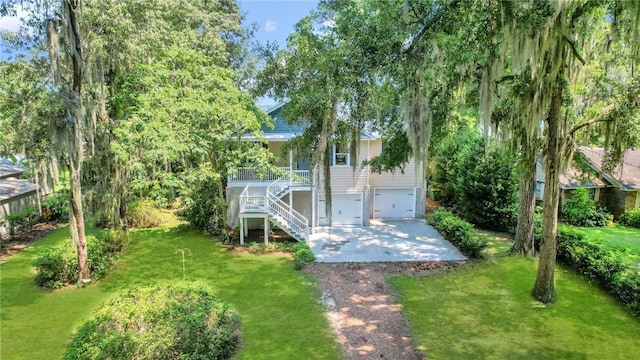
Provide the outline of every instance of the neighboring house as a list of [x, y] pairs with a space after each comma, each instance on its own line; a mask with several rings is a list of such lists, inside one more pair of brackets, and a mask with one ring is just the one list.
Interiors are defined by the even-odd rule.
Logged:
[[7, 229], [3, 226], [5, 217], [12, 213], [18, 212], [23, 208], [30, 205], [36, 207], [37, 203], [37, 185], [28, 180], [16, 178], [22, 173], [29, 169], [21, 165], [15, 164], [10, 159], [0, 159], [0, 222], [0, 235], [7, 234]]
[[625, 153], [621, 163], [615, 167], [613, 171], [606, 173], [602, 172], [602, 168], [604, 153], [604, 149], [600, 148], [592, 148], [582, 147], [578, 150], [581, 151], [590, 163], [591, 167], [609, 184], [601, 193], [601, 197], [600, 202], [606, 206], [611, 213], [617, 216], [629, 209], [640, 207], [640, 150], [633, 150], [629, 149]]
[[308, 240], [309, 233], [319, 226], [343, 226], [347, 225], [366, 226], [371, 218], [408, 218], [423, 217], [425, 209], [425, 185], [420, 166], [413, 160], [408, 163], [402, 172], [376, 174], [371, 172], [369, 166], [363, 166], [361, 162], [380, 154], [383, 146], [381, 138], [363, 133], [360, 137], [357, 160], [351, 158], [349, 149], [334, 144], [330, 150], [332, 202], [331, 213], [326, 212], [326, 195], [323, 190], [324, 174], [316, 169], [310, 169], [309, 161], [291, 150], [283, 154], [281, 150], [284, 143], [295, 136], [300, 135], [304, 130], [301, 126], [288, 125], [281, 116], [282, 104], [266, 111], [276, 121], [273, 129], [263, 128], [264, 137], [268, 142], [268, 149], [280, 159], [275, 165], [280, 169], [278, 173], [252, 168], [241, 168], [230, 171], [227, 187], [228, 220], [231, 225], [241, 224], [241, 243], [248, 228], [264, 228], [266, 242], [270, 222], [281, 228], [300, 241]]
[[[584, 188], [588, 191], [590, 198], [598, 202], [603, 188], [608, 187], [608, 183], [602, 180], [596, 172], [590, 173], [585, 173], [574, 168], [570, 168], [560, 173], [559, 177], [560, 189], [560, 203], [563, 204], [566, 200], [570, 198], [573, 191], [578, 188]], [[536, 170], [536, 199], [542, 200], [544, 189], [544, 169], [542, 165], [542, 160], [538, 159]]]
[[[575, 188], [585, 188], [592, 199], [608, 209], [614, 216], [618, 216], [628, 209], [640, 207], [640, 150], [626, 150], [622, 163], [609, 173], [603, 173], [602, 168], [604, 150], [600, 148], [579, 147], [577, 151], [583, 154], [592, 170], [593, 174], [587, 174], [572, 168], [565, 171], [560, 175], [561, 204], [568, 199]], [[536, 193], [537, 199], [541, 199], [544, 186], [544, 172], [540, 158], [537, 164], [537, 182]]]

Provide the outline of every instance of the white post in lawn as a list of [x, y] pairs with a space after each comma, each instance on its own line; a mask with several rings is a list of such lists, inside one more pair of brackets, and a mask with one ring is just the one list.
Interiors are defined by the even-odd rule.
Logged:
[[269, 223], [268, 216], [264, 218], [264, 244], [267, 245], [268, 243], [269, 225]]

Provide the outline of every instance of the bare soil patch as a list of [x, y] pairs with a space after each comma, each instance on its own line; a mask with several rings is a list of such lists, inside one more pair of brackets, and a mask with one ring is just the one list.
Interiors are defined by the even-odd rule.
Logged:
[[414, 348], [409, 329], [401, 308], [388, 289], [385, 279], [390, 276], [406, 274], [418, 275], [444, 271], [461, 267], [469, 262], [463, 261], [453, 261], [449, 262], [413, 262], [391, 263], [313, 263], [306, 266], [304, 272], [316, 276], [322, 295], [322, 301], [331, 326], [343, 348], [348, 359], [405, 359], [410, 360], [425, 359], [424, 355]]
[[54, 231], [64, 226], [64, 224], [45, 222], [39, 223], [33, 226], [31, 230], [22, 232], [12, 237], [7, 235], [3, 237], [0, 252], [0, 261], [2, 261], [14, 254], [15, 254]]

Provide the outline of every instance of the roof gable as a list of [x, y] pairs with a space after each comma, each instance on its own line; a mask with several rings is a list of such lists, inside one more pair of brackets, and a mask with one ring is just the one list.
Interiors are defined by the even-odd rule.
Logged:
[[602, 174], [602, 176], [620, 186], [624, 190], [635, 190], [640, 189], [640, 150], [634, 150], [630, 149], [625, 151], [622, 162], [615, 167], [610, 173], [603, 173], [602, 168], [604, 153], [605, 153], [603, 148], [596, 148], [580, 147], [579, 150], [592, 164], [595, 169]]

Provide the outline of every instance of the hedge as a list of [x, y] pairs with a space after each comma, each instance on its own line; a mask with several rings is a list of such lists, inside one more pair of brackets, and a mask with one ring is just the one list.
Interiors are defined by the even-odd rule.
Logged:
[[[77, 282], [78, 278], [78, 262], [75, 247], [73, 246], [71, 238], [67, 238], [38, 257], [32, 262], [36, 270], [35, 282], [42, 287], [52, 289], [59, 288], [67, 284], [72, 284]], [[123, 231], [111, 231], [104, 234], [103, 238], [99, 239], [94, 236], [86, 236], [88, 251], [88, 256], [87, 261], [90, 273], [93, 279], [98, 279], [104, 276], [111, 268], [118, 257], [126, 248], [128, 241], [127, 233]]]
[[640, 274], [633, 270], [625, 260], [622, 252], [616, 249], [610, 249], [600, 244], [587, 241], [584, 234], [570, 229], [562, 229], [558, 231], [557, 258], [561, 262], [596, 282], [618, 299], [636, 316], [640, 317]]
[[235, 311], [219, 299], [208, 287], [200, 285], [183, 285], [157, 286], [132, 290], [118, 296], [99, 308], [92, 318], [86, 322], [77, 330], [67, 348], [64, 359], [69, 360], [92, 359], [230, 359], [238, 348], [240, 340], [240, 317]]
[[618, 222], [624, 225], [640, 228], [640, 208], [633, 208], [635, 209], [631, 209], [627, 210], [619, 217]]
[[435, 227], [445, 238], [453, 244], [466, 256], [472, 258], [482, 258], [482, 252], [487, 246], [487, 240], [478, 237], [472, 225], [449, 212], [444, 210], [437, 210], [429, 219], [429, 223]]

